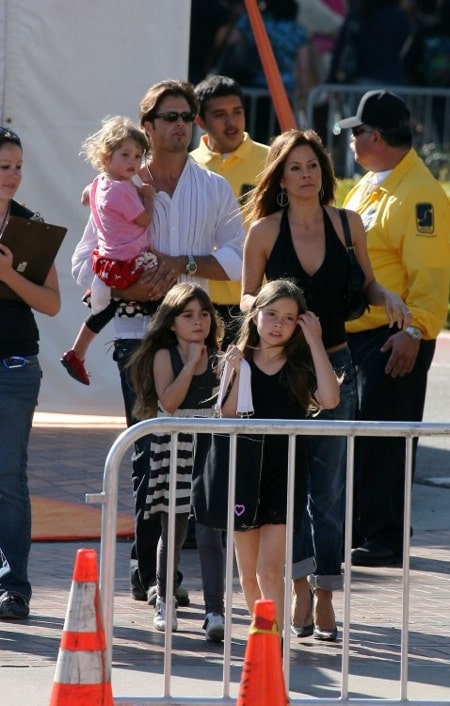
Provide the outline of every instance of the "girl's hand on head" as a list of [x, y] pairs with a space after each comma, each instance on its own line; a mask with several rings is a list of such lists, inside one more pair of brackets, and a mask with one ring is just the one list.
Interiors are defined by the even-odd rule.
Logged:
[[235, 344], [229, 345], [225, 354], [225, 359], [237, 373], [240, 369], [241, 360], [243, 359], [243, 353]]
[[322, 331], [320, 321], [318, 317], [312, 311], [308, 311], [298, 317], [298, 323], [300, 326], [307, 342], [310, 346], [315, 341], [321, 340], [322, 335]]
[[390, 329], [396, 322], [399, 329], [405, 329], [412, 323], [413, 317], [407, 306], [399, 296], [393, 292], [387, 291], [385, 298], [385, 309], [388, 319]]

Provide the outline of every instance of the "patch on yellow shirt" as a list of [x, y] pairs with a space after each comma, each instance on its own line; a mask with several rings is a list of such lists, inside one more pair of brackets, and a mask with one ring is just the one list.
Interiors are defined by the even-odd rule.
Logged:
[[434, 234], [434, 215], [433, 204], [426, 202], [428, 203], [418, 203], [415, 208], [416, 214], [416, 222], [417, 234], [427, 236]]

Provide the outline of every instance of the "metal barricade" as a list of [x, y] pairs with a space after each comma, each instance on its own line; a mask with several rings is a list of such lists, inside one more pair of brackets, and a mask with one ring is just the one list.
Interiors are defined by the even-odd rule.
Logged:
[[[252, 138], [256, 141], [270, 145], [273, 137], [279, 134], [280, 130], [273, 104], [271, 95], [269, 90], [265, 88], [244, 87], [242, 87], [244, 98], [244, 102], [246, 121], [246, 129]], [[301, 124], [296, 96], [289, 95], [288, 98], [291, 104], [297, 124]]]
[[[411, 86], [385, 86], [390, 90], [401, 96], [405, 101], [411, 113], [411, 122], [413, 134], [413, 144], [432, 172], [438, 178], [449, 178], [449, 161], [448, 148], [450, 144], [450, 89], [426, 88]], [[365, 84], [321, 84], [314, 87], [309, 93], [306, 108], [306, 126], [318, 129], [317, 114], [322, 107], [322, 118], [319, 131], [328, 150], [332, 155], [337, 176], [341, 178], [354, 177], [355, 165], [353, 154], [349, 149], [350, 131], [346, 130], [339, 133], [336, 129], [336, 124], [340, 119], [354, 115], [361, 96], [367, 91], [379, 88], [371, 83]]]
[[[232, 470], [236, 464], [237, 434], [244, 433], [271, 435], [286, 434], [289, 440], [288, 486], [287, 490], [288, 504], [286, 542], [286, 557], [292, 556], [293, 492], [296, 437], [303, 435], [347, 436], [347, 472], [344, 576], [351, 577], [351, 541], [353, 486], [353, 461], [355, 436], [400, 436], [405, 438], [406, 453], [405, 468], [405, 495], [403, 555], [408, 558], [410, 550], [410, 538], [413, 440], [419, 437], [450, 436], [450, 424], [437, 423], [353, 422], [311, 420], [195, 419], [158, 418], [138, 423], [121, 433], [110, 449], [105, 462], [102, 493], [86, 494], [86, 503], [102, 503], [101, 555], [100, 560], [100, 586], [105, 627], [107, 658], [107, 682], [111, 677], [113, 625], [113, 607], [116, 557], [116, 540], [119, 468], [125, 453], [136, 440], [150, 433], [165, 433], [171, 435], [172, 449], [176, 449], [178, 433], [208, 433], [217, 432], [230, 435], [230, 451], [229, 498], [234, 497], [235, 475]], [[167, 627], [165, 638], [163, 693], [159, 696], [114, 699], [116, 704], [142, 704], [206, 706], [230, 706], [236, 702], [231, 693], [231, 648], [233, 557], [233, 502], [228, 507], [225, 601], [225, 632], [223, 666], [222, 697], [216, 698], [207, 695], [173, 697], [171, 692], [172, 634]], [[351, 704], [357, 706], [370, 706], [374, 699], [349, 698], [349, 641], [351, 580], [344, 580], [341, 693], [339, 698], [290, 698], [291, 706], [303, 704]], [[408, 698], [409, 596], [409, 563], [405, 560], [402, 575], [401, 659], [398, 700], [377, 698], [377, 704], [392, 706], [400, 702], [418, 706], [431, 703]], [[170, 479], [167, 584], [168, 626], [170, 622], [173, 590], [175, 522], [175, 493], [176, 453], [171, 453]], [[291, 562], [287, 561], [285, 571], [285, 594], [284, 629], [290, 631]], [[289, 649], [284, 649], [283, 666], [286, 685], [290, 682]], [[433, 701], [434, 706], [449, 706], [450, 701]]]

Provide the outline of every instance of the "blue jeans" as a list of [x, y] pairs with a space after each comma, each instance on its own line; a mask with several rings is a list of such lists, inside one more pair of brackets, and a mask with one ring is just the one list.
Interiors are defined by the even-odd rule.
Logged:
[[[345, 512], [346, 468], [346, 455], [347, 441], [345, 436], [312, 436], [307, 439], [308, 458], [307, 501], [307, 513], [304, 514], [301, 526], [294, 536], [292, 575], [294, 579], [309, 575], [309, 581], [312, 587], [328, 590], [336, 590], [342, 588], [343, 581], [341, 569], [343, 554], [343, 543]], [[355, 376], [349, 350], [345, 348], [329, 354], [330, 361], [337, 374], [343, 378], [340, 388], [340, 404], [336, 409], [321, 411], [320, 420], [354, 420], [356, 401], [356, 391]]]
[[28, 576], [28, 560], [31, 543], [31, 512], [29, 492], [27, 480], [27, 450], [34, 412], [37, 404], [42, 373], [37, 356], [27, 356], [31, 364], [20, 368], [6, 368], [0, 360], [0, 430], [2, 439], [0, 445], [0, 593], [11, 592], [29, 601], [32, 591]]

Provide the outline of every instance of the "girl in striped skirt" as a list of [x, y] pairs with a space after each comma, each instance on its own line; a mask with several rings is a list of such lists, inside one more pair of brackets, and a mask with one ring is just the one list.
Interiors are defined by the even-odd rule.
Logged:
[[[154, 417], [186, 417], [211, 416], [217, 384], [216, 359], [219, 325], [214, 308], [207, 293], [200, 285], [193, 283], [181, 283], [172, 287], [166, 295], [155, 315], [148, 331], [130, 363], [132, 380], [137, 399], [134, 414], [139, 419]], [[171, 441], [170, 434], [158, 433], [151, 436], [149, 481], [145, 514], [147, 518], [154, 513], [161, 513], [161, 536], [158, 544], [157, 561], [157, 597], [154, 620], [155, 628], [164, 632], [166, 624], [166, 584], [168, 532], [170, 453]], [[175, 541], [174, 569], [176, 573], [182, 547], [186, 537], [190, 507], [191, 483], [193, 460], [193, 434], [181, 432], [178, 436], [177, 455]], [[172, 631], [177, 629], [175, 604], [172, 613]]]

